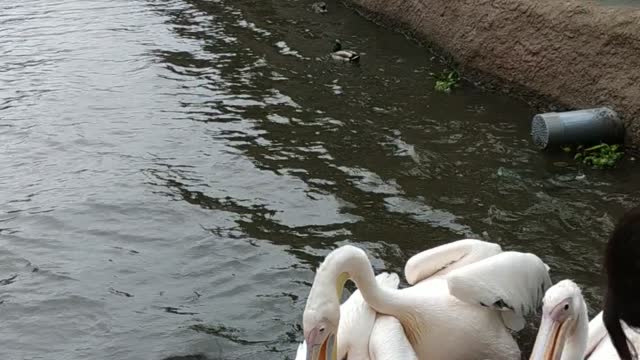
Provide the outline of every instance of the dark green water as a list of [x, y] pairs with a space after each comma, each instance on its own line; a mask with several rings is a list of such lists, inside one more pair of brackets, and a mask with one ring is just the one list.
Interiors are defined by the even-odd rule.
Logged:
[[[556, 164], [569, 157], [548, 157], [532, 148], [528, 133], [532, 110], [517, 100], [485, 93], [466, 84], [451, 95], [433, 93], [429, 72], [442, 70], [425, 49], [366, 21], [338, 3], [329, 0], [329, 15], [315, 15], [306, 1], [221, 0], [209, 1], [27, 1], [0, 4], [0, 203], [0, 348], [5, 359], [164, 359], [184, 354], [199, 359], [282, 359], [293, 355], [301, 335], [301, 315], [315, 267], [330, 249], [350, 242], [369, 250], [377, 270], [401, 271], [405, 261], [418, 251], [463, 237], [484, 237], [509, 249], [534, 252], [552, 266], [554, 279], [572, 278], [582, 285], [593, 312], [600, 302], [600, 252], [614, 220], [628, 207], [638, 202], [640, 173], [628, 162], [622, 171], [600, 172]], [[326, 57], [336, 37], [346, 46], [364, 53], [360, 67], [334, 63]], [[520, 338], [525, 347], [531, 342], [531, 330]]]
[[635, 7], [640, 6], [640, 1], [636, 0], [598, 0], [599, 3], [610, 6], [633, 6]]

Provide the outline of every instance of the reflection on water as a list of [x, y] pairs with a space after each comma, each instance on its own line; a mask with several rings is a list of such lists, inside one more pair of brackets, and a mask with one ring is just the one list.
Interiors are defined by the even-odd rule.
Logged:
[[[118, 1], [110, 2], [29, 0], [0, 6], [0, 111], [0, 139], [3, 149], [0, 178], [0, 346], [9, 358], [122, 359], [281, 359], [292, 355], [301, 336], [300, 317], [315, 268], [329, 249], [352, 242], [368, 250], [377, 270], [401, 271], [407, 258], [418, 251], [462, 237], [480, 237], [501, 243], [506, 248], [535, 252], [552, 266], [554, 279], [572, 277], [583, 286], [593, 312], [599, 304], [600, 251], [615, 218], [638, 200], [638, 174], [632, 166], [609, 174], [553, 165], [568, 158], [541, 155], [530, 146], [527, 129], [532, 110], [517, 101], [466, 87], [449, 96], [433, 93], [428, 73], [442, 69], [425, 50], [362, 19], [338, 3], [330, 0], [328, 16], [316, 15], [304, 1]], [[335, 38], [364, 54], [360, 66], [333, 63], [327, 55]], [[521, 343], [530, 345], [530, 334], [524, 334]]]

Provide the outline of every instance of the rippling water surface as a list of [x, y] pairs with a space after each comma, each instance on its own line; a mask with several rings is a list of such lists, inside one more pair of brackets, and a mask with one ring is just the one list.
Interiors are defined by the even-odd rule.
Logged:
[[[335, 1], [329, 1], [329, 15], [315, 15], [306, 0], [67, 1], [27, 0], [0, 4], [0, 320], [0, 347], [4, 359], [161, 359], [190, 355], [195, 359], [283, 359], [292, 355], [301, 336], [301, 314], [315, 267], [330, 248], [351, 242], [369, 250], [377, 270], [400, 271], [408, 257], [423, 249], [471, 235], [499, 242], [505, 248], [535, 252], [552, 266], [554, 280], [571, 277], [583, 285], [593, 312], [600, 301], [600, 251], [613, 221], [638, 199], [639, 173], [630, 165], [613, 172], [594, 172], [575, 167], [569, 158], [544, 156], [531, 147], [527, 131], [533, 111], [517, 100], [485, 93], [466, 84], [449, 96], [435, 93], [428, 73], [443, 69], [424, 48], [373, 25]], [[364, 53], [360, 67], [334, 63], [326, 57], [334, 39]]]

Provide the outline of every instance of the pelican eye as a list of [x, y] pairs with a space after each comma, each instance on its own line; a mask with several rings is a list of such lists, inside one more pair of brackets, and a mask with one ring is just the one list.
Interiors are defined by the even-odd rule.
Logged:
[[319, 330], [320, 333], [323, 333], [325, 331], [325, 327], [321, 327]]
[[565, 304], [564, 306], [564, 310], [567, 311], [569, 308], [569, 304]]

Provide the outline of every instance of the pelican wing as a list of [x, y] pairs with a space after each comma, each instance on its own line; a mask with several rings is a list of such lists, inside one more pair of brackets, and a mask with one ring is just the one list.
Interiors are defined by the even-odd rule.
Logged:
[[462, 301], [471, 304], [475, 304], [501, 311], [503, 321], [508, 328], [517, 331], [521, 330], [525, 324], [524, 316], [535, 311], [540, 305], [546, 291], [552, 284], [548, 271], [548, 266], [539, 258], [533, 254], [516, 252], [504, 252], [455, 270], [448, 274], [447, 278], [450, 294]]
[[413, 285], [419, 282], [435, 275], [443, 275], [453, 270], [473, 263], [500, 253], [502, 251], [499, 245], [479, 240], [469, 239], [464, 239], [436, 247], [419, 253], [410, 258], [407, 262], [404, 270], [406, 278], [409, 284]]
[[376, 321], [369, 340], [369, 356], [371, 360], [418, 360], [417, 356], [405, 333], [402, 325], [398, 319], [392, 316], [378, 314]]
[[603, 321], [603, 313], [602, 311], [592, 319], [589, 323], [589, 334], [587, 343], [587, 347], [585, 351], [585, 358], [592, 354], [596, 348], [600, 345], [607, 335], [607, 331]]

